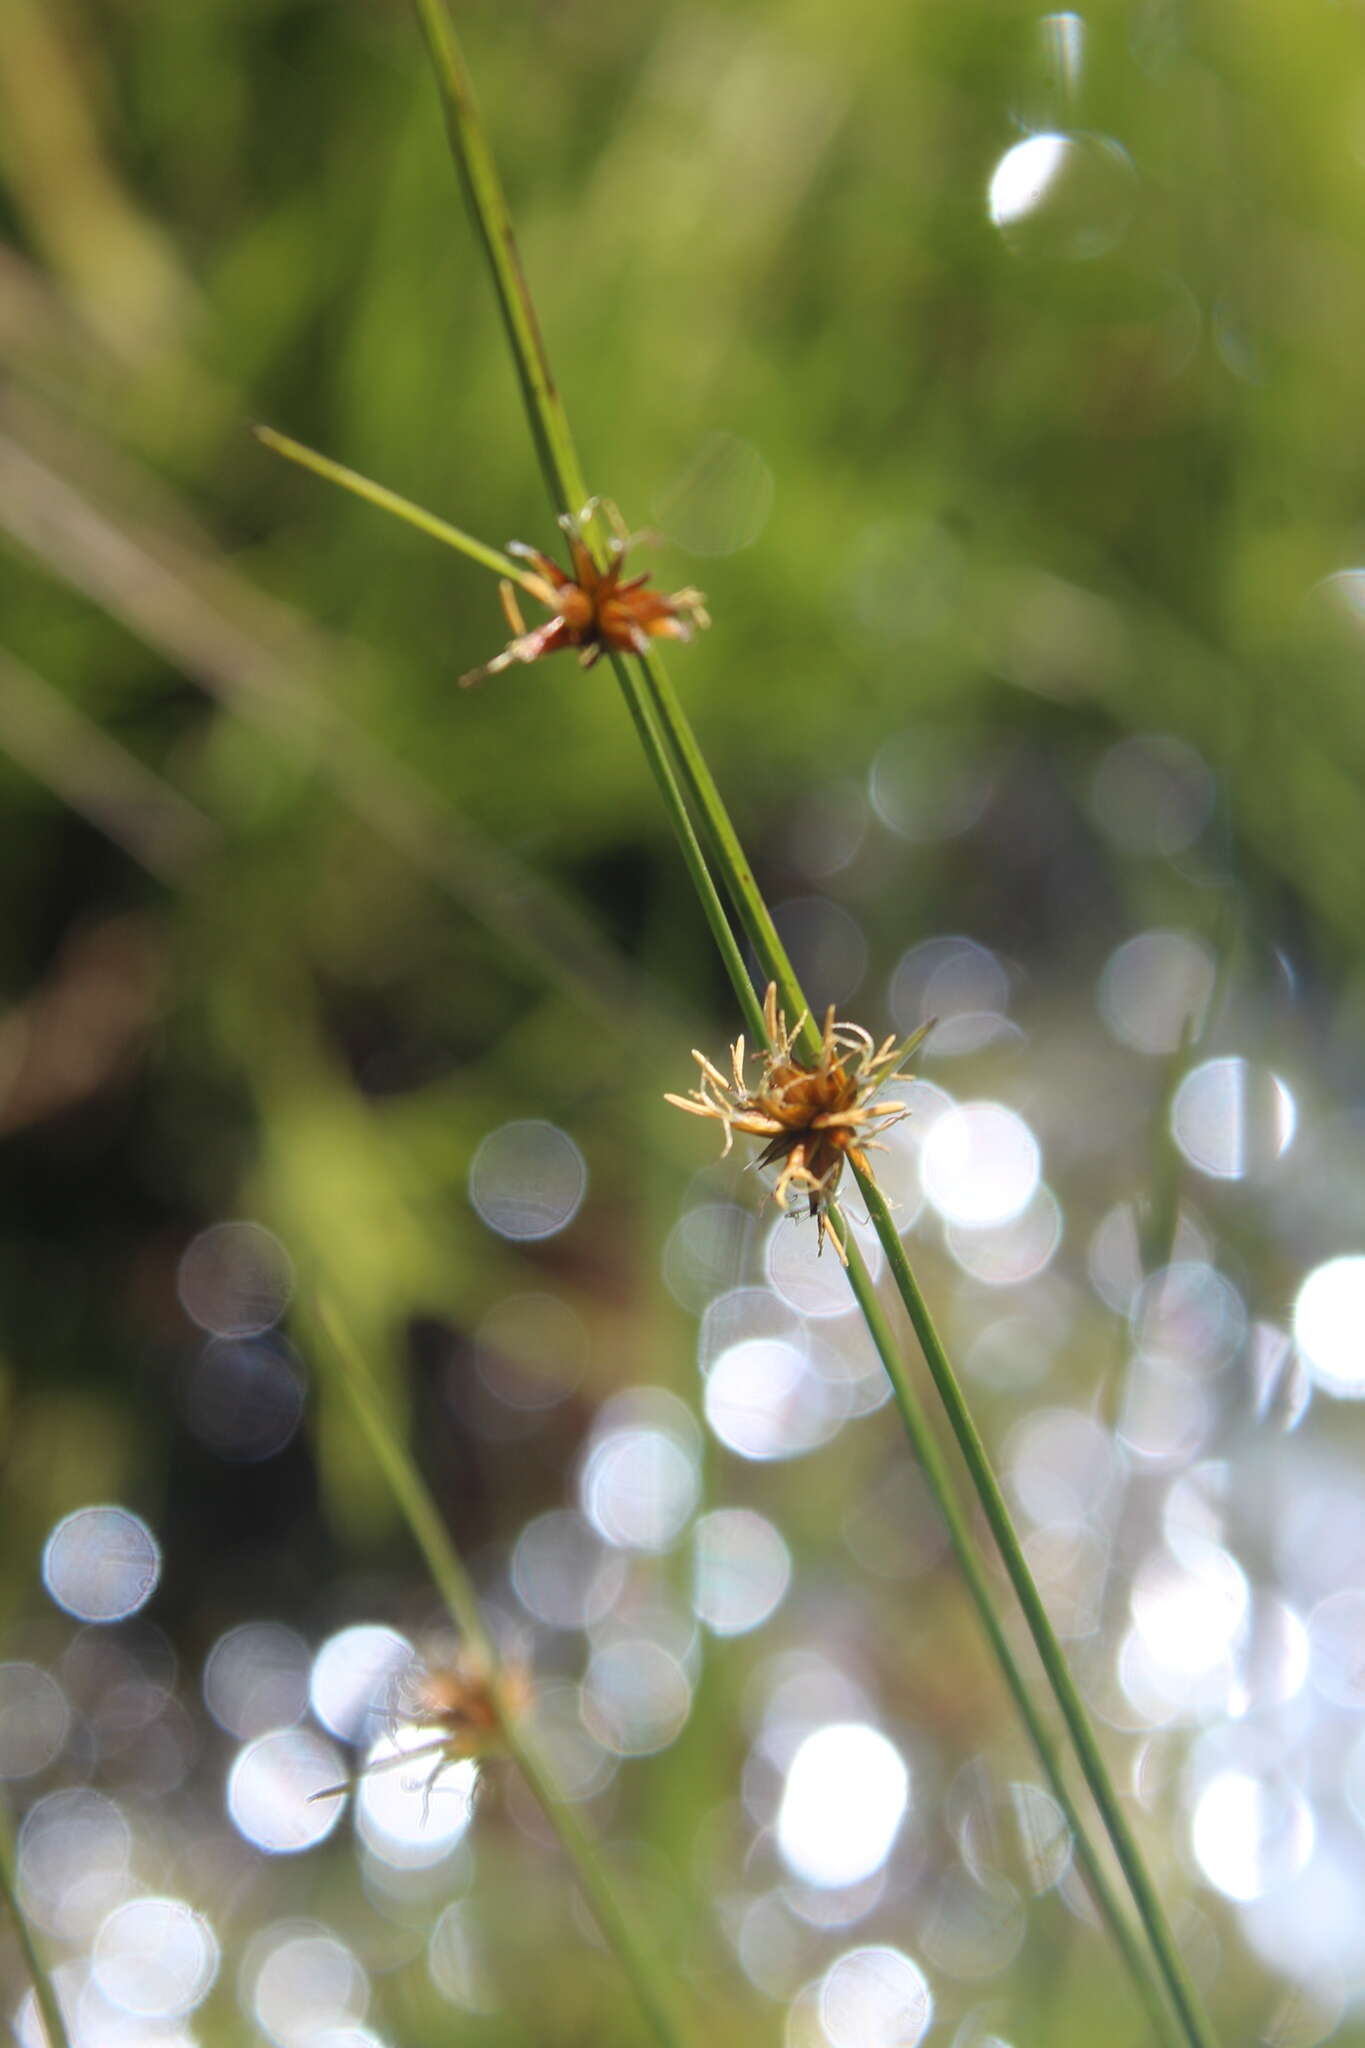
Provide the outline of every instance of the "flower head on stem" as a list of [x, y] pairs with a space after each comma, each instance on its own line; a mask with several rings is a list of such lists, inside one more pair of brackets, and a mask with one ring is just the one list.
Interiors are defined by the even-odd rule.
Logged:
[[[444, 1771], [452, 1764], [468, 1760], [479, 1761], [501, 1749], [506, 1717], [520, 1717], [528, 1707], [532, 1690], [529, 1672], [520, 1663], [504, 1663], [495, 1679], [483, 1654], [471, 1645], [458, 1644], [437, 1660], [417, 1661], [395, 1681], [390, 1707], [388, 1738], [391, 1750], [363, 1767], [362, 1776], [431, 1758], [431, 1767], [422, 1785], [427, 1798]], [[344, 1795], [350, 1784], [337, 1784], [310, 1795], [313, 1801]]]
[[[541, 551], [515, 541], [507, 551], [532, 565], [519, 579], [521, 587], [550, 610], [550, 619], [528, 630], [510, 579], [500, 582], [501, 603], [515, 637], [499, 655], [459, 679], [467, 687], [516, 663], [531, 663], [567, 647], [577, 651], [581, 668], [591, 668], [606, 653], [645, 653], [654, 638], [690, 640], [695, 631], [710, 624], [701, 592], [688, 587], [669, 595], [650, 589], [647, 573], [622, 580], [629, 537], [614, 529], [610, 541], [607, 567], [599, 568], [584, 539], [584, 530], [598, 508], [594, 499], [577, 518], [565, 516], [560, 522], [568, 540], [571, 574]], [[619, 521], [605, 508], [615, 529]]]
[[828, 1220], [828, 1209], [847, 1158], [863, 1173], [872, 1173], [867, 1151], [882, 1148], [876, 1134], [909, 1113], [903, 1101], [876, 1101], [881, 1089], [898, 1075], [933, 1026], [926, 1024], [904, 1041], [889, 1036], [879, 1047], [863, 1027], [836, 1019], [832, 1004], [826, 1014], [818, 1059], [812, 1064], [794, 1056], [806, 1020], [804, 1014], [791, 1028], [777, 1005], [776, 984], [768, 985], [763, 1012], [768, 1046], [756, 1084], [750, 1088], [745, 1078], [746, 1047], [742, 1034], [733, 1044], [728, 1078], [699, 1051], [693, 1053], [701, 1072], [700, 1086], [686, 1097], [668, 1093], [665, 1099], [676, 1107], [720, 1122], [726, 1134], [722, 1157], [730, 1151], [735, 1130], [767, 1139], [755, 1165], [782, 1164], [772, 1193], [784, 1210], [804, 1202], [818, 1226], [820, 1246], [827, 1232], [841, 1260], [847, 1263], [843, 1244]]

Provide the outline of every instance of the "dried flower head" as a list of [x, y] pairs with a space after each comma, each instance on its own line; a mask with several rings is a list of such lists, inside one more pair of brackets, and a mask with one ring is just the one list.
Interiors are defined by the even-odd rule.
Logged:
[[[498, 656], [460, 678], [462, 686], [471, 685], [516, 663], [531, 663], [565, 648], [577, 650], [581, 668], [590, 668], [606, 653], [645, 653], [654, 637], [689, 641], [696, 630], [710, 624], [701, 592], [687, 587], [669, 596], [648, 588], [648, 574], [622, 579], [629, 538], [618, 529], [609, 540], [609, 564], [600, 570], [585, 542], [584, 529], [599, 505], [594, 499], [577, 518], [565, 515], [560, 521], [568, 541], [572, 573], [567, 573], [549, 556], [523, 543], [512, 542], [508, 551], [528, 561], [533, 569], [521, 579], [522, 587], [552, 612], [551, 619], [529, 631], [518, 605], [514, 585], [505, 579], [500, 584], [501, 603], [515, 637]], [[615, 525], [620, 523], [612, 508], [604, 508]]]
[[876, 1102], [879, 1091], [898, 1074], [932, 1027], [927, 1024], [903, 1042], [891, 1036], [879, 1047], [861, 1026], [836, 1020], [832, 1005], [825, 1018], [819, 1059], [812, 1065], [796, 1057], [794, 1049], [805, 1022], [805, 1014], [790, 1028], [778, 1007], [776, 986], [768, 985], [763, 1015], [769, 1044], [756, 1086], [745, 1083], [745, 1042], [742, 1035], [731, 1048], [731, 1075], [727, 1078], [699, 1050], [692, 1053], [701, 1070], [701, 1086], [688, 1096], [666, 1095], [672, 1105], [722, 1123], [726, 1135], [723, 1156], [730, 1152], [735, 1130], [767, 1139], [756, 1165], [782, 1164], [773, 1192], [779, 1207], [788, 1208], [794, 1195], [817, 1221], [821, 1248], [826, 1230], [845, 1264], [845, 1250], [826, 1215], [847, 1158], [862, 1172], [871, 1172], [867, 1151], [880, 1148], [875, 1134], [908, 1113], [903, 1102]]
[[[388, 1749], [363, 1766], [362, 1776], [428, 1760], [430, 1767], [421, 1785], [428, 1797], [442, 1773], [454, 1762], [483, 1758], [501, 1748], [506, 1718], [518, 1718], [529, 1706], [532, 1688], [529, 1673], [520, 1663], [504, 1662], [494, 1680], [482, 1655], [466, 1645], [457, 1645], [439, 1661], [417, 1661], [395, 1680], [389, 1710]], [[339, 1796], [351, 1788], [341, 1783], [310, 1795], [315, 1800]]]

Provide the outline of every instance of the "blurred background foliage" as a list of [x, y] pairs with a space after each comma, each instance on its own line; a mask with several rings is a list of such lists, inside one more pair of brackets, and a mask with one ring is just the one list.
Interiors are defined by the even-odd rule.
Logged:
[[[478, 1816], [480, 1988], [422, 1962], [449, 1875], [384, 1889], [343, 1844], [271, 1861], [222, 1818], [234, 1728], [205, 1714], [199, 1675], [224, 1630], [269, 1618], [310, 1644], [358, 1620], [423, 1633], [432, 1605], [363, 1446], [321, 1385], [278, 1444], [232, 1422], [254, 1399], [238, 1365], [206, 1424], [181, 1262], [206, 1228], [245, 1218], [276, 1234], [294, 1263], [300, 1375], [318, 1280], [340, 1290], [461, 1542], [512, 1615], [507, 1560], [531, 1519], [581, 1499], [581, 1453], [611, 1396], [648, 1385], [699, 1409], [696, 1317], [718, 1293], [763, 1279], [758, 1187], [710, 1164], [710, 1139], [659, 1102], [734, 1031], [730, 1004], [612, 680], [561, 661], [455, 691], [505, 635], [489, 577], [269, 456], [245, 430], [263, 418], [490, 539], [554, 533], [413, 22], [398, 0], [8, 0], [0, 13], [0, 1135], [5, 1665], [59, 1673], [73, 1732], [10, 1788], [19, 1806], [88, 1782], [133, 1816], [142, 1888], [192, 1898], [230, 1959], [191, 2026], [205, 2042], [274, 2037], [234, 1957], [288, 1913], [322, 1919], [370, 1972], [380, 2041], [636, 2040], [636, 2024], [514, 1793], [495, 1787]], [[1060, 16], [987, 0], [731, 6], [516, 1], [462, 21], [548, 340], [593, 483], [656, 538], [660, 582], [703, 584], [716, 624], [672, 669], [810, 988], [877, 1032], [913, 1026], [936, 961], [966, 961], [953, 1010], [985, 1022], [929, 1047], [926, 1099], [998, 1097], [1037, 1135], [1062, 1234], [1042, 1265], [985, 1277], [931, 1201], [913, 1241], [1005, 1468], [1031, 1417], [1085, 1417], [1125, 1476], [1102, 1515], [1106, 1580], [1076, 1648], [1095, 1700], [1113, 1695], [1130, 1578], [1151, 1557], [1177, 1484], [1199, 1497], [1249, 1602], [1224, 1693], [1141, 1690], [1105, 1717], [1228, 2041], [1354, 2040], [1349, 1943], [1284, 1952], [1365, 1896], [1364, 1800], [1339, 1788], [1362, 1696], [1287, 1678], [1255, 1726], [1294, 1852], [1263, 1886], [1190, 1841], [1212, 1735], [1262, 1704], [1241, 1666], [1269, 1600], [1299, 1628], [1361, 1575], [1351, 1345], [1294, 1357], [1286, 1335], [1306, 1272], [1363, 1248], [1362, 901], [1365, 20], [1329, 0], [1116, 0]], [[939, 1548], [905, 1528], [910, 1477], [885, 1412], [798, 1456], [756, 1455], [715, 1427], [693, 1447], [704, 1502], [760, 1510], [791, 1548], [793, 1590], [764, 1628], [685, 1653], [688, 1707], [673, 1738], [592, 1797], [721, 2037], [851, 2046], [800, 1990], [856, 1941], [894, 1943], [925, 1969], [942, 2043], [1142, 2038], [1135, 2014], [1110, 2034], [1111, 1961], [1077, 1905], [1001, 1860], [1019, 1939], [924, 1935], [955, 1880], [966, 1785], [1030, 1769]], [[824, 1656], [912, 1757], [914, 1840], [878, 1903], [822, 1916], [775, 1861], [765, 1715], [779, 1659]], [[123, 1501], [157, 1533], [165, 1572], [144, 1620], [93, 1634], [156, 1697], [136, 1740], [110, 1722], [90, 1635], [43, 1598], [38, 1558], [59, 1516]], [[567, 1132], [589, 1173], [582, 1211], [543, 1241], [489, 1229], [469, 1207], [470, 1162], [487, 1134], [524, 1118]], [[1131, 1413], [1138, 1238], [1150, 1269], [1177, 1257], [1236, 1296], [1239, 1335], [1177, 1365], [1199, 1384]], [[1218, 1056], [1279, 1076], [1267, 1135], [1210, 1174], [1167, 1114], [1183, 1074]], [[688, 1617], [688, 1539], [680, 1525], [657, 1556], [627, 1543], [634, 1600]], [[588, 1639], [550, 1628], [536, 1661], [577, 1685]], [[38, 1922], [77, 1964], [93, 1934], [29, 1895]], [[1160, 940], [1126, 983], [1100, 974], [1142, 932]], [[505, 1311], [545, 1297], [562, 1347]], [[490, 1356], [555, 1396], [507, 1399]]]

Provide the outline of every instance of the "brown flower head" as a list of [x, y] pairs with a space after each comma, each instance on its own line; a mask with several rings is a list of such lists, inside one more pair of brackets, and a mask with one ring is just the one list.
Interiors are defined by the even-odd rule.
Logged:
[[742, 1035], [731, 1048], [731, 1075], [727, 1078], [701, 1052], [693, 1051], [701, 1071], [701, 1086], [688, 1096], [666, 1095], [672, 1105], [723, 1124], [727, 1154], [736, 1130], [767, 1139], [756, 1165], [782, 1164], [773, 1192], [780, 1207], [804, 1202], [818, 1225], [821, 1247], [826, 1230], [845, 1264], [845, 1249], [827, 1220], [828, 1204], [834, 1194], [847, 1158], [863, 1173], [872, 1171], [866, 1153], [879, 1147], [876, 1133], [907, 1113], [904, 1103], [875, 1101], [880, 1089], [897, 1076], [932, 1026], [926, 1025], [903, 1042], [890, 1037], [879, 1047], [862, 1027], [836, 1020], [832, 1005], [825, 1018], [819, 1059], [812, 1065], [796, 1057], [793, 1050], [805, 1022], [804, 1014], [791, 1029], [777, 1006], [776, 986], [769, 984], [763, 1013], [769, 1045], [757, 1083], [752, 1089], [745, 1081], [745, 1042]]
[[648, 574], [622, 580], [628, 538], [618, 531], [609, 542], [609, 562], [604, 570], [598, 567], [582, 536], [586, 525], [598, 506], [594, 500], [578, 518], [560, 518], [568, 543], [572, 573], [567, 573], [550, 557], [524, 543], [509, 543], [509, 551], [533, 565], [521, 585], [554, 615], [546, 622], [528, 631], [511, 582], [500, 583], [502, 606], [515, 637], [499, 655], [459, 679], [467, 687], [516, 663], [531, 663], [562, 649], [577, 649], [581, 668], [590, 668], [606, 653], [645, 653], [654, 637], [689, 641], [696, 630], [710, 624], [701, 593], [688, 587], [669, 596], [648, 588]]
[[[466, 1645], [446, 1646], [439, 1660], [416, 1661], [393, 1682], [385, 1752], [364, 1765], [361, 1776], [425, 1762], [429, 1767], [424, 1778], [417, 1779], [428, 1798], [444, 1770], [458, 1761], [482, 1759], [501, 1748], [506, 1718], [519, 1718], [531, 1701], [531, 1676], [520, 1663], [503, 1663], [494, 1681], [481, 1654]], [[351, 1788], [341, 1783], [310, 1795], [315, 1800], [339, 1796]]]

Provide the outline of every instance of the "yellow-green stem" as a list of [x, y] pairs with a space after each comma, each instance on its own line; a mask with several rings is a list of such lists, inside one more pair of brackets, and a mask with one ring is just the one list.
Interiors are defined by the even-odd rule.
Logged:
[[[651, 702], [632, 685], [618, 657], [612, 663], [658, 785], [717, 948], [740, 994], [748, 1026], [757, 1043], [762, 1034], [761, 1011], [727, 916], [704, 859], [689, 812], [675, 777], [666, 769], [667, 749]], [[495, 573], [525, 583], [525, 573], [508, 557], [382, 485], [271, 428], [255, 427], [257, 437], [276, 453], [456, 549]]]
[[[899, 1250], [890, 1265], [1028, 1622], [1081, 1764], [1128, 1882], [1167, 1990], [1193, 2048], [1212, 2048], [1213, 2035], [1198, 2005], [1160, 1901], [1130, 1832], [1086, 1714], [1042, 1605], [988, 1461], [888, 1214], [886, 1222]], [[510, 216], [445, 0], [414, 0], [433, 61], [451, 143], [478, 234], [489, 261], [530, 424], [552, 499], [561, 512], [575, 512], [587, 501], [587, 488], [517, 252]], [[807, 1012], [802, 1044], [814, 1051], [816, 1026], [716, 786], [656, 653], [643, 662], [643, 694], [629, 662], [615, 665], [639, 730], [659, 733], [700, 816], [702, 842], [717, 868], [764, 971], [775, 983], [792, 1020]], [[747, 1009], [753, 997], [745, 974], [735, 985]], [[710, 877], [702, 898], [713, 920]], [[725, 955], [734, 979], [732, 944]]]
[[626, 1975], [656, 2039], [666, 2048], [686, 2048], [687, 2035], [674, 2010], [672, 1986], [664, 1967], [625, 1906], [608, 1873], [601, 1851], [570, 1803], [564, 1797], [506, 1693], [495, 1644], [484, 1621], [476, 1590], [412, 1457], [394, 1429], [368, 1371], [334, 1301], [324, 1296], [315, 1305], [325, 1353], [361, 1428], [455, 1626], [478, 1653], [489, 1674], [490, 1689], [506, 1747], [545, 1814], [572, 1865], [590, 1909]]
[[1189, 2040], [1203, 2048], [1216, 2048], [1215, 2039], [1176, 1944], [1163, 1907], [1100, 1750], [1098, 1740], [1026, 1560], [988, 1456], [909, 1260], [885, 1197], [870, 1174], [858, 1170], [860, 1189], [965, 1463], [984, 1516], [998, 1548], [1084, 1776], [1153, 1947], [1168, 1992]]
[[[994, 1472], [887, 1205], [872, 1175], [858, 1172], [859, 1183], [887, 1257], [892, 1278], [908, 1314], [984, 1514], [999, 1549], [1080, 1766], [1147, 1934], [1161, 1976], [1191, 2048], [1216, 2048], [1216, 2039], [1184, 1964], [1165, 1910], [1124, 1812], [1087, 1713], [1041, 1599]], [[762, 968], [777, 983], [790, 1017], [806, 1015], [807, 1045], [819, 1031], [746, 860], [731, 857], [738, 837], [659, 658], [652, 653], [642, 665], [651, 676], [653, 705], [703, 820], [703, 837], [731, 896]], [[1110, 1923], [1130, 1962], [1134, 1958], [1116, 1921]]]
[[1161, 2038], [1180, 2044], [1186, 2039], [1163, 1995], [1093, 1843], [1070, 1788], [1056, 1743], [1034, 1700], [997, 1607], [986, 1564], [957, 1496], [948, 1468], [902, 1358], [865, 1261], [838, 1206], [831, 1203], [831, 1221], [846, 1249], [850, 1283], [889, 1381], [908, 1440], [941, 1513], [962, 1577], [1008, 1688], [1073, 1837], [1077, 1857], [1096, 1902], [1113, 1933]]
[[469, 557], [473, 561], [535, 594], [534, 581], [526, 570], [507, 555], [393, 491], [269, 426], [257, 425], [251, 430], [262, 444], [289, 461], [333, 483]]

